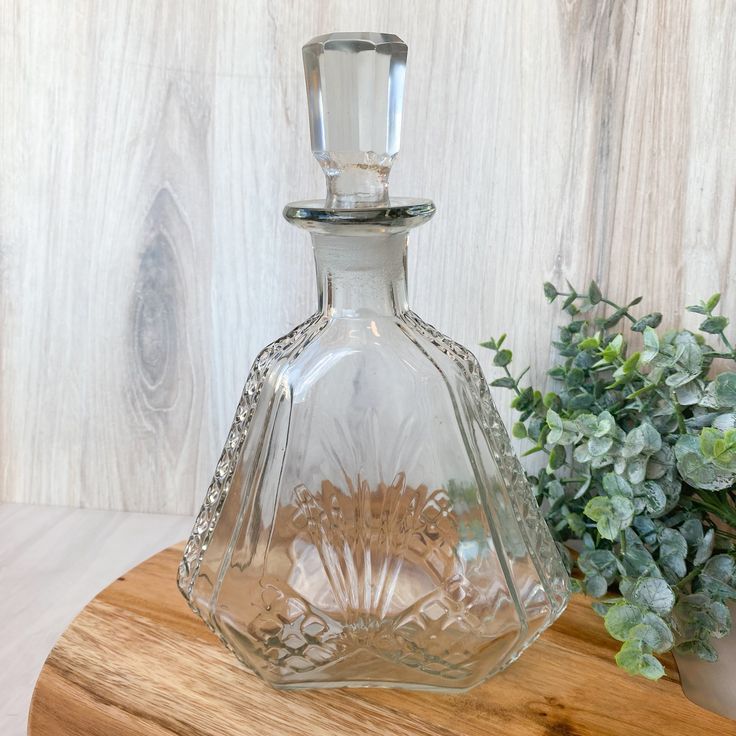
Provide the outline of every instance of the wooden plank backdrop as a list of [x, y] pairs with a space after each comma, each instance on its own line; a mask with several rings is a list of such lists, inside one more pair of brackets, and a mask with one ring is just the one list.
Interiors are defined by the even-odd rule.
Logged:
[[[520, 367], [528, 361], [536, 378], [544, 376], [557, 310], [544, 304], [541, 282], [585, 284], [592, 276], [615, 298], [646, 294], [645, 308], [664, 311], [666, 324], [698, 324], [682, 306], [720, 289], [727, 313], [735, 314], [736, 97], [736, 1], [496, 0], [187, 1], [171, 0], [0, 0], [0, 500], [192, 513], [203, 494], [251, 361], [259, 349], [311, 313], [316, 298], [308, 238], [282, 221], [280, 208], [291, 200], [322, 194], [321, 174], [310, 153], [300, 52], [302, 43], [320, 32], [363, 29], [396, 32], [410, 44], [402, 151], [391, 179], [394, 194], [433, 197], [439, 208], [434, 222], [411, 236], [410, 288], [413, 307], [426, 319], [469, 346], [508, 328]], [[508, 419], [508, 395], [499, 393], [499, 405]]]

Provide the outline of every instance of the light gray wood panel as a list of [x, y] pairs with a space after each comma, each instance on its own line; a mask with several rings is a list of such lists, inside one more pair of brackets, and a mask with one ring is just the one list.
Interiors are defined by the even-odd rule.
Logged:
[[[286, 201], [319, 195], [324, 188], [310, 150], [299, 48], [310, 36], [333, 30], [377, 29], [399, 33], [411, 46], [402, 151], [391, 178], [394, 194], [432, 197], [439, 207], [435, 220], [412, 236], [410, 287], [413, 306], [423, 317], [470, 347], [507, 329], [520, 367], [530, 361], [534, 378], [543, 381], [557, 310], [544, 304], [541, 282], [585, 284], [593, 276], [616, 299], [645, 294], [644, 308], [663, 310], [667, 324], [698, 324], [682, 306], [720, 289], [726, 311], [733, 314], [736, 169], [736, 4], [730, 0], [621, 2], [387, 0], [208, 2], [81, 2], [0, 0], [0, 495], [1, 499], [176, 512], [194, 511], [207, 483], [248, 368], [258, 349], [303, 319], [315, 306], [309, 239], [283, 222], [280, 213]], [[508, 395], [499, 392], [499, 407], [509, 419]]]

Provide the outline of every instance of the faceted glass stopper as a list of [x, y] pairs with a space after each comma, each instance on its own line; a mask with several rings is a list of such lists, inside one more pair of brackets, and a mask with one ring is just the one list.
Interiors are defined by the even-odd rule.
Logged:
[[361, 33], [334, 33], [315, 38], [302, 47], [308, 98], [312, 149], [325, 174], [327, 182], [327, 206], [337, 208], [349, 208], [381, 205], [388, 202], [388, 175], [399, 146], [407, 47], [399, 37], [389, 34]]

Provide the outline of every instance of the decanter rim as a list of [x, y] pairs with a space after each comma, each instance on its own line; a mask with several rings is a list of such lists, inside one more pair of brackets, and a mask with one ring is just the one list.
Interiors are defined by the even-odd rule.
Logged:
[[319, 35], [309, 40], [303, 47], [303, 49], [308, 49], [313, 46], [320, 45], [326, 48], [338, 47], [347, 41], [358, 42], [365, 42], [366, 48], [375, 47], [381, 47], [389, 45], [394, 45], [407, 46], [400, 37], [392, 33], [359, 31], [352, 32], [336, 32]]
[[430, 219], [436, 212], [435, 204], [429, 199], [392, 198], [389, 203], [371, 207], [349, 208], [341, 208], [327, 207], [324, 200], [297, 201], [287, 204], [282, 212], [285, 219], [295, 226], [314, 231], [331, 232], [335, 226], [362, 226], [372, 229], [383, 230], [387, 228], [399, 230], [406, 230], [422, 224]]

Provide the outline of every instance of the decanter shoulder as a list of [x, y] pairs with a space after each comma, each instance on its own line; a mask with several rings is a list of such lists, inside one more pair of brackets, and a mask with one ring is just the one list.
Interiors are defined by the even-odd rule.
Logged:
[[470, 350], [442, 333], [434, 327], [424, 321], [414, 312], [408, 311], [405, 316], [405, 320], [416, 335], [438, 352], [445, 356], [466, 375], [485, 386], [485, 381], [479, 361]]
[[289, 332], [266, 346], [259, 352], [252, 365], [249, 378], [258, 375], [263, 377], [279, 362], [292, 360], [297, 357], [318, 333], [327, 326], [327, 321], [322, 313], [316, 312]]
[[[351, 383], [357, 393], [385, 388], [387, 383], [401, 384], [406, 388], [436, 383], [438, 387], [458, 386], [457, 381], [472, 393], [488, 391], [478, 360], [471, 352], [423, 321], [414, 312], [406, 312], [401, 315], [371, 319], [330, 319], [324, 315], [314, 315], [286, 336], [266, 347], [255, 360], [248, 383], [265, 381], [274, 389], [281, 388], [297, 394], [319, 383], [335, 381]], [[338, 392], [331, 390], [335, 398]]]

